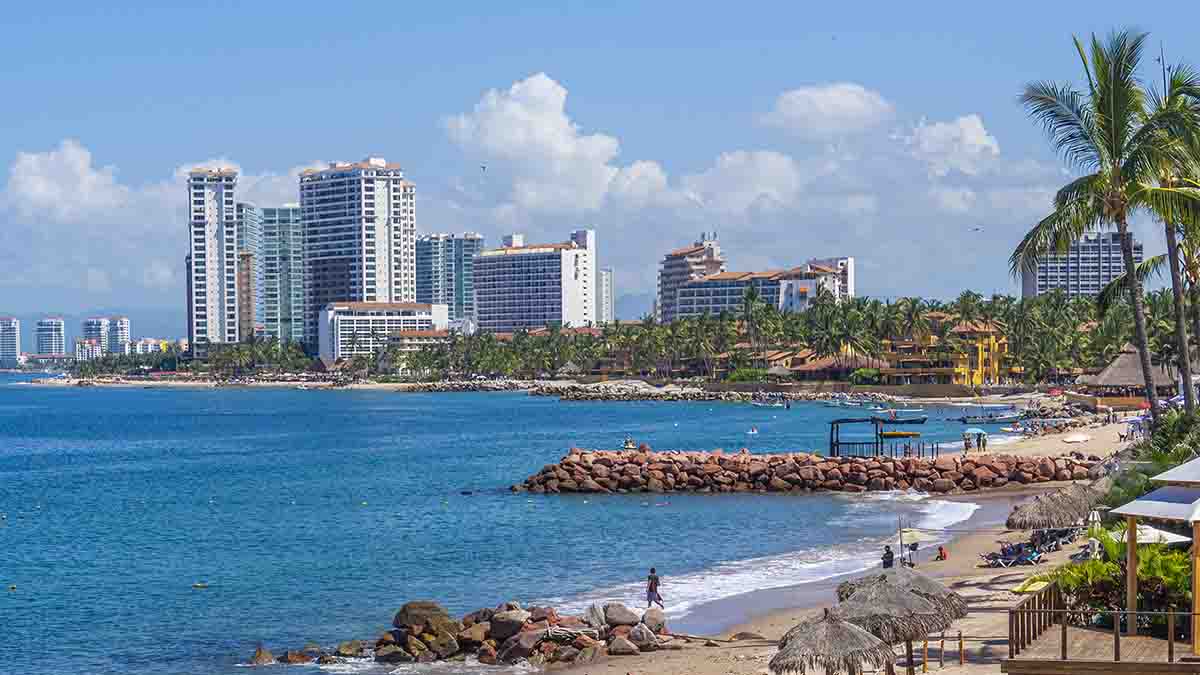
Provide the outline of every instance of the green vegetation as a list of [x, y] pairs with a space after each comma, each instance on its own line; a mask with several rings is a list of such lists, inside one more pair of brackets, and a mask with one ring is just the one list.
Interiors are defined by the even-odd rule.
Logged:
[[743, 367], [735, 370], [730, 373], [726, 379], [728, 382], [761, 382], [767, 380], [767, 373], [765, 369], [757, 368], [749, 368]]

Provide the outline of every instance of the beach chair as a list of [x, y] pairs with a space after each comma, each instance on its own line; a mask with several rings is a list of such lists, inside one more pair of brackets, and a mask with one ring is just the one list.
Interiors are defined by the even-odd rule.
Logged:
[[1042, 554], [1040, 551], [1033, 550], [1035, 551], [1027, 551], [1018, 556], [1012, 564], [1025, 565], [1035, 565], [1041, 562]]

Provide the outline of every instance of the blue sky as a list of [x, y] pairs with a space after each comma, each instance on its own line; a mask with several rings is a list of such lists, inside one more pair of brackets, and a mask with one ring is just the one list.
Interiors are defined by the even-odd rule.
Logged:
[[[1188, 52], [1198, 10], [1129, 13], [1129, 4], [1090, 2], [1086, 14], [1062, 3], [1011, 3], [978, 9], [969, 3], [750, 3], [660, 2], [431, 3], [293, 2], [27, 4], [7, 9], [0, 37], [0, 78], [7, 92], [0, 123], [0, 313], [78, 312], [119, 306], [137, 321], [139, 311], [175, 310], [183, 333], [184, 194], [178, 171], [217, 161], [241, 167], [246, 197], [265, 204], [295, 199], [295, 172], [314, 163], [379, 155], [401, 163], [418, 187], [418, 227], [424, 232], [478, 230], [494, 242], [508, 230], [560, 241], [572, 227], [594, 226], [599, 233], [601, 263], [616, 267], [618, 291], [634, 308], [652, 293], [656, 262], [664, 250], [688, 243], [699, 231], [717, 229], [735, 270], [787, 265], [845, 253], [859, 258], [859, 291], [874, 295], [952, 296], [967, 287], [986, 293], [1017, 288], [1006, 274], [1006, 256], [1064, 178], [1061, 166], [1015, 101], [1023, 83], [1033, 79], [1075, 79], [1080, 71], [1069, 36], [1132, 24], [1164, 42], [1169, 60], [1200, 61], [1200, 53]], [[1142, 228], [1149, 255], [1163, 248], [1149, 223]]]

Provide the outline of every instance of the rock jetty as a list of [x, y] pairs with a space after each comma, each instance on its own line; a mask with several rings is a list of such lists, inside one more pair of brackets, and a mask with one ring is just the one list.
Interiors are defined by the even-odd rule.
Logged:
[[852, 492], [904, 490], [938, 493], [952, 493], [1004, 487], [1010, 483], [1028, 484], [1098, 478], [1105, 471], [1100, 457], [1076, 454], [1059, 457], [1022, 457], [1000, 454], [986, 454], [919, 459], [828, 457], [806, 453], [765, 454], [675, 451], [655, 452], [643, 444], [639, 449], [616, 451], [571, 449], [565, 457], [511, 488], [515, 492], [548, 493], [585, 493], [680, 492], [713, 493], [744, 492], [806, 493], [817, 491]]
[[431, 601], [414, 601], [403, 605], [394, 616], [391, 629], [385, 631], [374, 640], [348, 640], [329, 651], [310, 643], [298, 651], [287, 650], [278, 659], [260, 644], [251, 661], [251, 665], [294, 664], [316, 662], [322, 664], [357, 661], [371, 661], [388, 664], [460, 661], [472, 657], [486, 665], [524, 663], [532, 666], [582, 664], [607, 656], [630, 656], [656, 650], [682, 649], [687, 639], [672, 637], [667, 630], [667, 618], [661, 609], [637, 611], [618, 603], [593, 604], [580, 616], [561, 614], [553, 607], [522, 607], [518, 602], [510, 601], [491, 608], [482, 608], [455, 620], [441, 605]]
[[[712, 389], [699, 386], [672, 384], [658, 387], [639, 380], [620, 380], [588, 384], [558, 382], [552, 383], [544, 382], [529, 388], [528, 393], [535, 396], [553, 396], [565, 401], [710, 401], [745, 402], [753, 400], [753, 392]], [[835, 396], [830, 392], [791, 391], [775, 393], [779, 397], [797, 401], [827, 400]], [[884, 394], [862, 394], [856, 398], [880, 402], [893, 401], [894, 397]]]
[[405, 387], [405, 391], [431, 393], [484, 392], [517, 391], [529, 390], [537, 386], [536, 381], [503, 379], [504, 380], [448, 380], [432, 382], [423, 382], [413, 383]]

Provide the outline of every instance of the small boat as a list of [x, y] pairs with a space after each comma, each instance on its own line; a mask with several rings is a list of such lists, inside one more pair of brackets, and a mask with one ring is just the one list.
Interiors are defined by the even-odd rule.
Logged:
[[749, 435], [756, 435], [759, 433], [757, 429], [757, 427], [751, 427], [751, 429], [746, 433]]
[[210, 585], [206, 582], [196, 582], [192, 584], [192, 588], [199, 590], [207, 589]]
[[1016, 413], [997, 415], [998, 414], [981, 415], [969, 415], [957, 419], [964, 424], [988, 424], [1009, 423], [1014, 422], [1020, 419], [1020, 415]]
[[304, 384], [300, 384], [295, 387], [296, 390], [308, 390], [309, 388], [308, 386]]
[[887, 418], [879, 417], [871, 418], [875, 421], [890, 425], [907, 425], [924, 424], [928, 420], [928, 416], [922, 415], [922, 416], [910, 418]]
[[630, 437], [628, 437], [624, 440], [623, 447], [624, 450], [636, 450], [638, 446], [634, 440]]
[[926, 411], [924, 408], [910, 408], [908, 409], [896, 409], [896, 413], [918, 413]]
[[919, 437], [921, 433], [913, 431], [902, 431], [890, 430], [888, 431], [884, 431], [880, 433], [881, 438], [906, 438]]

